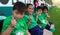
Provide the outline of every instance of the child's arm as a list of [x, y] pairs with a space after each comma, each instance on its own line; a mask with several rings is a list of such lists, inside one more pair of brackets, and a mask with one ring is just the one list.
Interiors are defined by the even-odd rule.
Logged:
[[2, 33], [0, 34], [3, 35], [10, 35], [11, 32], [13, 28], [16, 24], [16, 22], [12, 16], [12, 20], [10, 26]]
[[0, 34], [3, 35], [10, 35], [10, 31], [11, 32], [13, 28], [10, 26], [9, 25], [8, 29], [7, 29], [2, 33]]
[[38, 14], [36, 17], [36, 23], [38, 20]]
[[28, 25], [29, 26], [32, 19], [31, 16], [27, 23]]
[[31, 35], [29, 31], [27, 29], [26, 33], [27, 35]]
[[50, 18], [49, 14], [48, 16], [47, 14], [47, 18]]
[[42, 28], [39, 24], [38, 26], [41, 28]]
[[36, 20], [35, 18], [36, 22], [38, 21], [38, 17], [40, 13], [36, 12]]
[[47, 14], [49, 13], [45, 13], [47, 18], [49, 18], [51, 17]]

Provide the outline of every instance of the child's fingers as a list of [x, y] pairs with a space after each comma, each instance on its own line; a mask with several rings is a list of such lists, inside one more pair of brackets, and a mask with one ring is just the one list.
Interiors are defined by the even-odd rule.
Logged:
[[14, 27], [15, 27], [16, 23], [16, 21], [12, 15], [11, 26]]
[[12, 22], [16, 23], [16, 21], [12, 15]]

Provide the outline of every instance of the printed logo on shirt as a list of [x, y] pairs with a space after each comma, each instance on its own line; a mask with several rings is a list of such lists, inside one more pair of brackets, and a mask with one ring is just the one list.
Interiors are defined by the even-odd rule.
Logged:
[[16, 32], [16, 35], [24, 35], [24, 33], [22, 32]]

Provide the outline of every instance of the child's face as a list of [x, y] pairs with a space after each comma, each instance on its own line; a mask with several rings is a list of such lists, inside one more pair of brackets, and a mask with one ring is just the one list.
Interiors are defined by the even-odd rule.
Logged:
[[47, 13], [47, 9], [44, 9], [43, 12], [46, 13]]
[[20, 13], [16, 10], [13, 11], [13, 16], [15, 19], [19, 19], [23, 17], [24, 13], [22, 12], [20, 12]]
[[37, 13], [37, 14], [41, 14], [42, 12], [42, 10], [40, 8]]
[[33, 6], [31, 5], [29, 5], [28, 9], [27, 7], [27, 12], [30, 14], [32, 14], [33, 10]]

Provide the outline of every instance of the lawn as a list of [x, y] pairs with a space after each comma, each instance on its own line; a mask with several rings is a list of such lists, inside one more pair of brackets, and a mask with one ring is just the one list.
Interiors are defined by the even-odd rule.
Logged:
[[51, 7], [49, 10], [49, 12], [48, 12], [50, 16], [51, 16], [48, 20], [54, 23], [56, 29], [54, 33], [54, 35], [60, 35], [60, 8], [55, 7]]

